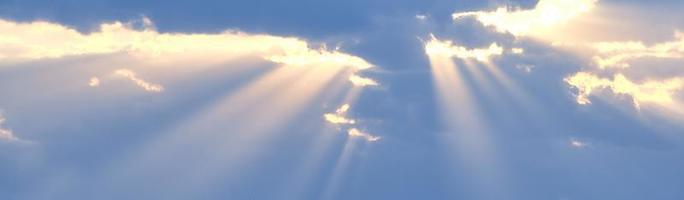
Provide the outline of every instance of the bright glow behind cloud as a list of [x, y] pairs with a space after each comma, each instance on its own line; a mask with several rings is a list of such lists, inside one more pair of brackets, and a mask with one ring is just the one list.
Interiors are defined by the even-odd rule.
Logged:
[[510, 33], [517, 36], [524, 36], [541, 29], [546, 29], [552, 26], [566, 22], [575, 17], [583, 13], [590, 11], [595, 5], [598, 0], [540, 0], [537, 4], [534, 9], [529, 10], [511, 9], [508, 7], [500, 7], [493, 11], [482, 11], [455, 13], [451, 17], [456, 20], [467, 17], [473, 17], [486, 26], [491, 26], [495, 27], [497, 31]]

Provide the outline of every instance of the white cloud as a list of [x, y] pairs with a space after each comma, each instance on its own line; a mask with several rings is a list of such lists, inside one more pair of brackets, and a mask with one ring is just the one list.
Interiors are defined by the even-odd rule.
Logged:
[[125, 78], [133, 82], [134, 83], [138, 86], [149, 92], [161, 92], [165, 89], [162, 85], [151, 83], [137, 77], [136, 73], [128, 69], [119, 69], [114, 72], [115, 75], [121, 77]]
[[583, 13], [590, 11], [596, 4], [598, 0], [540, 0], [537, 4], [534, 9], [526, 10], [522, 10], [519, 8], [512, 9], [508, 7], [500, 7], [493, 11], [480, 11], [455, 13], [451, 16], [455, 21], [467, 17], [473, 17], [486, 26], [492, 26], [501, 32], [508, 32], [517, 36], [524, 36], [529, 34], [533, 34], [536, 30], [546, 29], [556, 25], [564, 23], [574, 18]]
[[362, 138], [369, 142], [373, 142], [377, 141], [381, 139], [381, 137], [372, 135], [365, 132], [359, 130], [355, 128], [352, 128], [348, 130], [348, 135], [352, 137], [357, 137]]
[[588, 146], [588, 144], [584, 142], [574, 138], [572, 138], [569, 140], [569, 144], [571, 147], [578, 148], [583, 148], [587, 146]]
[[5, 118], [1, 115], [0, 116], [0, 140], [11, 141], [20, 141], [20, 139], [14, 135], [14, 133], [10, 130], [3, 127], [3, 126], [5, 122]]
[[351, 75], [349, 78], [349, 80], [353, 85], [361, 87], [368, 86], [378, 86], [379, 84], [374, 80], [369, 78], [363, 77], [356, 75]]
[[465, 47], [461, 46], [454, 45], [452, 41], [446, 40], [439, 40], [433, 35], [431, 35], [431, 39], [425, 43], [425, 50], [426, 54], [431, 55], [438, 55], [448, 57], [454, 57], [462, 59], [474, 59], [481, 62], [489, 62], [492, 57], [502, 55], [504, 49], [495, 43], [492, 43], [488, 48], [474, 49], [469, 49]]

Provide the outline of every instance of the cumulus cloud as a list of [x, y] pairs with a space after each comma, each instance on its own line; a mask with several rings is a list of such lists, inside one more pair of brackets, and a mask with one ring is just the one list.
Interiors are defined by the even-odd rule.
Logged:
[[612, 42], [601, 42], [593, 44], [592, 47], [598, 51], [598, 55], [594, 57], [595, 62], [602, 69], [614, 67], [625, 68], [630, 66], [629, 60], [646, 57], [663, 58], [684, 58], [684, 33], [678, 32], [675, 35], [675, 40], [651, 45], [647, 45], [640, 41]]
[[373, 142], [377, 141], [381, 139], [381, 137], [372, 135], [368, 133], [361, 131], [360, 130], [355, 128], [352, 128], [348, 130], [348, 135], [352, 137], [357, 137], [362, 138], [369, 142]]
[[131, 23], [114, 22], [101, 25], [99, 31], [84, 34], [63, 25], [40, 21], [28, 23], [20, 23], [0, 19], [0, 61], [10, 61], [52, 58], [58, 58], [68, 56], [119, 53], [127, 53], [132, 55], [153, 57], [170, 54], [176, 55], [214, 58], [218, 57], [223, 58], [242, 56], [256, 56], [278, 64], [299, 66], [308, 65], [326, 67], [334, 66], [341, 67], [351, 67], [360, 70], [374, 66], [361, 58], [325, 48], [311, 49], [306, 41], [292, 37], [282, 37], [260, 34], [250, 34], [234, 31], [227, 31], [216, 34], [198, 34], [160, 33], [155, 30], [152, 22], [148, 19], [144, 19], [144, 29], [136, 30]]
[[349, 80], [353, 85], [361, 87], [368, 86], [378, 86], [379, 84], [374, 80], [369, 78], [363, 77], [356, 75], [351, 75], [349, 78]]
[[14, 133], [10, 130], [4, 127], [3, 126], [5, 122], [5, 118], [1, 115], [0, 116], [0, 140], [11, 141], [20, 141], [20, 139], [14, 135]]
[[498, 32], [507, 32], [517, 36], [524, 36], [530, 34], [537, 30], [546, 29], [555, 25], [567, 22], [581, 14], [590, 11], [596, 4], [598, 0], [540, 0], [537, 4], [534, 9], [527, 10], [523, 10], [519, 8], [500, 7], [493, 11], [479, 11], [454, 13], [451, 17], [455, 20], [459, 20], [463, 18], [470, 17], [474, 18], [486, 26], [494, 26]]
[[129, 80], [136, 84], [138, 86], [149, 92], [161, 92], [165, 89], [162, 85], [158, 84], [150, 83], [145, 80], [142, 79], [137, 77], [136, 73], [128, 69], [119, 69], [114, 72], [115, 75]]
[[452, 41], [446, 40], [441, 40], [437, 39], [434, 35], [431, 35], [431, 39], [425, 43], [425, 50], [426, 54], [431, 55], [438, 55], [446, 57], [454, 57], [462, 59], [474, 59], [481, 62], [489, 62], [492, 57], [501, 55], [504, 49], [497, 44], [493, 43], [487, 48], [483, 48], [469, 49], [462, 46], [454, 45]]
[[577, 103], [583, 105], [591, 103], [589, 96], [593, 95], [598, 90], [607, 89], [617, 95], [627, 95], [631, 97], [634, 105], [637, 108], [646, 103], [667, 106], [673, 105], [676, 102], [674, 97], [676, 93], [684, 89], [684, 78], [672, 78], [667, 80], [659, 81], [653, 80], [640, 83], [636, 83], [626, 77], [622, 74], [616, 74], [612, 79], [606, 78], [602, 78], [594, 74], [586, 72], [579, 72], [565, 79], [565, 82], [577, 89]]

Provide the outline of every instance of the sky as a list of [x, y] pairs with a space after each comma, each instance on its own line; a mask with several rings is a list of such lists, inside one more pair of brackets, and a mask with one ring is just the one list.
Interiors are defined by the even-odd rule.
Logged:
[[645, 199], [684, 200], [684, 35], [684, 2], [677, 0], [648, 1], [626, 0], [349, 0], [204, 0], [200, 1], [66, 0], [4, 0], [0, 2], [0, 199], [314, 199], [318, 200], [377, 199], [513, 199], [538, 200]]

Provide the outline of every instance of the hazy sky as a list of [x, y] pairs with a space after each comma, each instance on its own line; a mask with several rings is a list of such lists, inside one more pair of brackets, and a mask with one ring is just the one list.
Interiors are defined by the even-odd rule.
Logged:
[[2, 0], [0, 4], [0, 199], [387, 199], [538, 199], [542, 200], [636, 199], [684, 200], [684, 12], [684, 2], [678, 0], [648, 1], [626, 0], [412, 0], [231, 0], [181, 1], [89, 0]]

